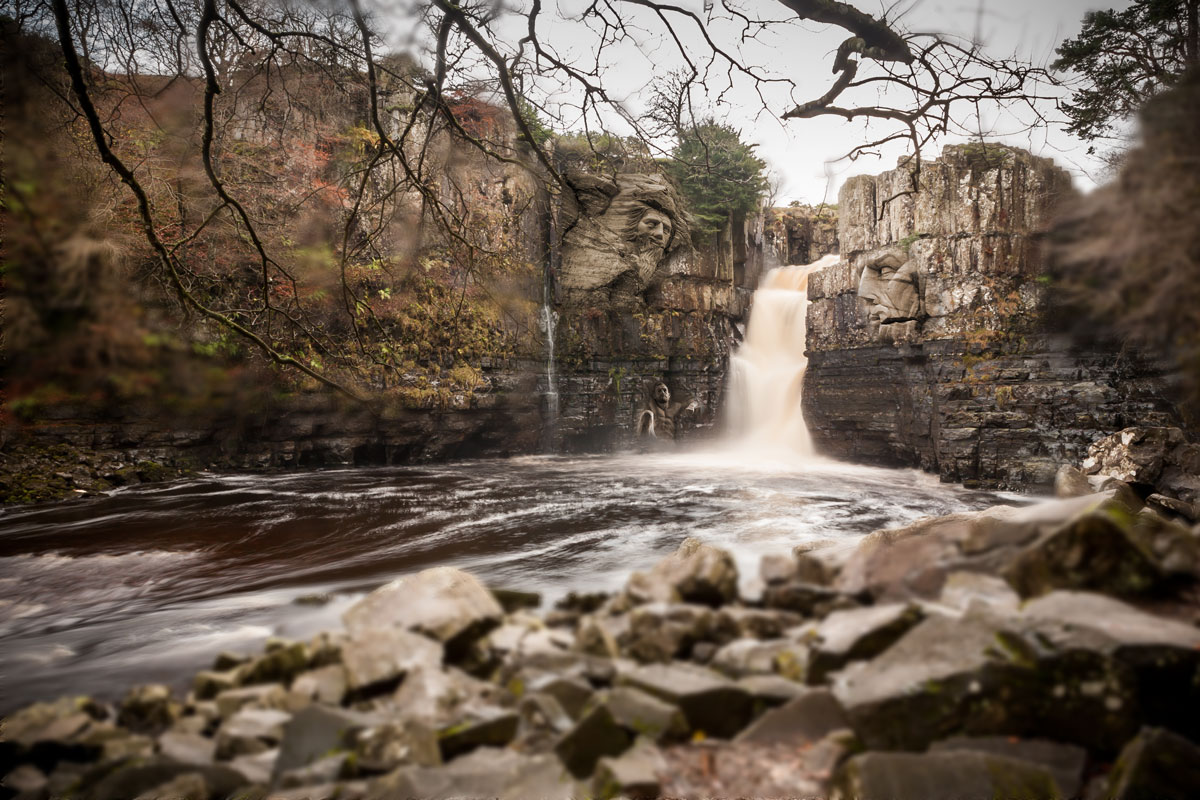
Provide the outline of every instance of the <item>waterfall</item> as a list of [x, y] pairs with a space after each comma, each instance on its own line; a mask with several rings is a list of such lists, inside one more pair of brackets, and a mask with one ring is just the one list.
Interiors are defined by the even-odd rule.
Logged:
[[544, 395], [544, 422], [541, 439], [542, 452], [553, 452], [557, 446], [557, 423], [559, 412], [559, 395], [556, 371], [555, 338], [559, 316], [554, 307], [554, 282], [559, 260], [557, 221], [556, 215], [552, 212], [547, 215], [547, 257], [543, 277], [543, 301], [539, 322], [545, 337], [546, 347], [546, 387]]
[[754, 294], [745, 341], [731, 357], [729, 408], [733, 429], [742, 441], [754, 447], [783, 447], [803, 455], [812, 455], [812, 443], [802, 414], [801, 401], [806, 366], [806, 340], [807, 285], [810, 274], [839, 261], [838, 255], [828, 255], [811, 264], [779, 267], [769, 271]]

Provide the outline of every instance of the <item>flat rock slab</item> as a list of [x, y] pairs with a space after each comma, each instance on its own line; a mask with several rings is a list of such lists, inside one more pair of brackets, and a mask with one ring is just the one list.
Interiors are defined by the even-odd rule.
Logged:
[[824, 689], [810, 689], [779, 708], [767, 711], [737, 736], [735, 742], [757, 744], [789, 744], [799, 747], [820, 740], [836, 730], [847, 728], [849, 724], [844, 710], [831, 691]]
[[968, 798], [1060, 798], [1053, 776], [1047, 769], [1033, 763], [970, 751], [922, 753], [870, 752], [853, 757], [839, 769], [835, 783], [839, 796], [861, 800], [964, 800]]
[[460, 651], [499, 624], [504, 611], [490, 591], [474, 576], [455, 568], [437, 567], [398, 579], [372, 592], [345, 612], [342, 619], [350, 633], [392, 627], [419, 631], [443, 643], [449, 650]]
[[384, 691], [390, 691], [410, 671], [420, 668], [439, 668], [443, 659], [443, 645], [423, 635], [392, 627], [356, 631], [342, 643], [342, 657], [348, 689], [359, 696]]
[[753, 712], [753, 700], [747, 691], [731, 681], [710, 670], [681, 664], [656, 664], [642, 666], [620, 673], [617, 679], [618, 684], [632, 686], [680, 707], [691, 730], [709, 737], [730, 738], [737, 734], [751, 719]]
[[910, 604], [895, 603], [833, 612], [824, 619], [816, 629], [808, 666], [807, 680], [811, 685], [825, 682], [830, 674], [851, 661], [871, 658], [883, 652], [919, 622], [924, 615], [918, 606]]

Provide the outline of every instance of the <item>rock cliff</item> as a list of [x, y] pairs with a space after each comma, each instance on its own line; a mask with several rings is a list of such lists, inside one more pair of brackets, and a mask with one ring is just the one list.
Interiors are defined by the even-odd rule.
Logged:
[[943, 479], [1012, 488], [1049, 486], [1059, 464], [1080, 462], [1092, 441], [1131, 424], [1170, 425], [1174, 415], [1162, 367], [1136, 353], [1070, 337], [1053, 317], [1052, 284], [1040, 250], [1039, 236], [1057, 206], [1071, 191], [1068, 175], [1049, 162], [1012, 147], [974, 145], [948, 146], [938, 160], [921, 165], [917, 184], [907, 163], [878, 176], [849, 179], [840, 193], [838, 233], [843, 261], [809, 279], [808, 364], [803, 407], [817, 450], [838, 458], [875, 463], [918, 466], [938, 472]]

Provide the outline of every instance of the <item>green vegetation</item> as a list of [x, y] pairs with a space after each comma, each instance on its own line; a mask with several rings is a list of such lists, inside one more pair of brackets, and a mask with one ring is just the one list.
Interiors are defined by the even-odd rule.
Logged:
[[744, 143], [735, 128], [711, 120], [679, 133], [679, 142], [664, 165], [666, 170], [679, 185], [694, 219], [694, 232], [710, 236], [721, 230], [731, 217], [756, 210], [768, 187], [765, 173], [766, 163], [754, 154], [754, 145]]

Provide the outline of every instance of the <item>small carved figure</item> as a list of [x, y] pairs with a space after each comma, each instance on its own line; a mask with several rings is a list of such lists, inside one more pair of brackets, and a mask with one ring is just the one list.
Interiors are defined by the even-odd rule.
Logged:
[[679, 402], [671, 402], [671, 392], [665, 384], [660, 382], [653, 389], [646, 405], [638, 416], [636, 432], [639, 437], [649, 437], [666, 440], [674, 440], [677, 435], [680, 414], [693, 412], [699, 406], [694, 400], [685, 405]]
[[863, 268], [857, 291], [857, 296], [865, 302], [869, 322], [879, 341], [898, 341], [911, 337], [923, 315], [920, 276], [915, 262], [900, 247], [892, 247], [869, 254]]

